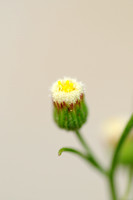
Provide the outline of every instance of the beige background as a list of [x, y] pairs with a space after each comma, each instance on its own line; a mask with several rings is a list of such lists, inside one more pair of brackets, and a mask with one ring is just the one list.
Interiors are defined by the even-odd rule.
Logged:
[[90, 110], [90, 117], [88, 122], [82, 129], [84, 135], [101, 161], [108, 165], [109, 163], [109, 157], [105, 153], [100, 133], [100, 124], [107, 118], [113, 115], [124, 113], [130, 115], [133, 107], [133, 0], [96, 0], [92, 1], [88, 0], [40, 0], [36, 1], [32, 0], [0, 0], [0, 199], [3, 200], [66, 200], [86, 200], [90, 199], [107, 200], [108, 198], [106, 181], [95, 171], [77, 158], [71, 155], [65, 154], [61, 157], [57, 156], [58, 149], [63, 146], [73, 146], [78, 147], [79, 145], [73, 134], [58, 129], [52, 119], [52, 109], [49, 89], [51, 85], [56, 79], [61, 78], [65, 75], [83, 81], [86, 85], [86, 97]]

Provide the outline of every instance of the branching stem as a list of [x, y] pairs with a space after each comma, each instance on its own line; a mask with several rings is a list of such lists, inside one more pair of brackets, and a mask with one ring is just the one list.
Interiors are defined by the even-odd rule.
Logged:
[[[60, 156], [62, 153], [63, 152], [68, 152], [73, 153], [77, 155], [88, 162], [90, 164], [93, 166], [102, 174], [107, 178], [110, 186], [111, 195], [111, 199], [114, 200], [118, 200], [115, 184], [115, 174], [117, 166], [117, 163], [119, 159], [119, 155], [122, 147], [131, 130], [133, 127], [133, 115], [132, 115], [127, 124], [116, 147], [114, 151], [112, 159], [111, 166], [108, 171], [104, 169], [95, 156], [81, 134], [80, 134], [79, 130], [76, 130], [75, 132], [78, 139], [83, 147], [85, 151], [85, 153], [83, 153], [80, 151], [73, 148], [71, 148], [65, 147], [60, 149], [58, 153]], [[129, 189], [130, 183], [127, 189], [126, 196], [129, 191]], [[122, 200], [127, 200], [125, 199], [124, 199]], [[131, 182], [130, 180], [129, 183]]]

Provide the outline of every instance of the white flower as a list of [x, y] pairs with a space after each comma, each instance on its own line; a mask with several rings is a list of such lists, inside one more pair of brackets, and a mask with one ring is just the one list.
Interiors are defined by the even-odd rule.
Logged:
[[65, 79], [60, 79], [56, 81], [53, 85], [51, 89], [52, 97], [52, 98], [55, 103], [60, 103], [58, 104], [64, 103], [68, 105], [74, 104], [79, 100], [80, 100], [82, 96], [84, 93], [84, 88], [82, 83], [81, 82], [77, 82], [75, 79], [67, 78], [63, 78]]
[[[128, 121], [128, 117], [124, 116], [119, 116], [121, 117], [114, 117], [110, 119], [105, 122], [102, 129], [103, 129], [102, 133], [103, 132], [104, 139], [106, 142], [107, 143], [114, 146], [115, 145], [116, 145], [126, 125]], [[133, 131], [132, 129], [131, 133], [130, 133], [128, 138], [133, 138]]]

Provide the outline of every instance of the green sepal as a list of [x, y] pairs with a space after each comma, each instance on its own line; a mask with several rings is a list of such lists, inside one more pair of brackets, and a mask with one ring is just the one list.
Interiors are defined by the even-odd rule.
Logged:
[[82, 125], [86, 122], [88, 113], [88, 109], [84, 100], [80, 101], [80, 103], [75, 104], [71, 110], [68, 106], [61, 107], [63, 108], [55, 106], [54, 107], [53, 116], [55, 121], [59, 127], [67, 130], [75, 130], [81, 128]]

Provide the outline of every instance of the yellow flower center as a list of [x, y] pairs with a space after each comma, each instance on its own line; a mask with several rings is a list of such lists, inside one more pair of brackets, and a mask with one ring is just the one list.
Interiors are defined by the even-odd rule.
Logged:
[[74, 90], [75, 90], [74, 84], [68, 80], [67, 80], [64, 82], [58, 81], [58, 83], [59, 91], [70, 92]]

